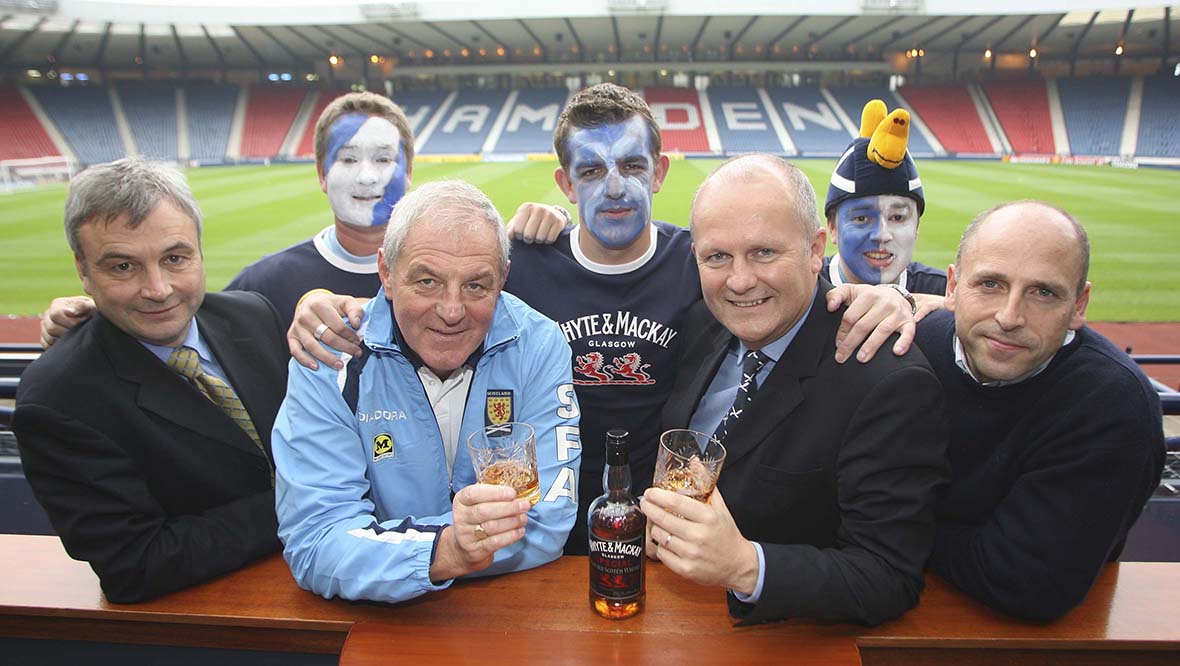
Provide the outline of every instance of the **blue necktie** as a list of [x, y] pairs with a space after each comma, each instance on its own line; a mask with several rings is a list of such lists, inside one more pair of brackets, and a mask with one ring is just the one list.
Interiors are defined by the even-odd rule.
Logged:
[[723, 443], [729, 431], [733, 428], [741, 417], [758, 389], [757, 375], [770, 358], [760, 351], [748, 351], [745, 356], [742, 367], [742, 376], [733, 405], [719, 424], [714, 434], [714, 438]]

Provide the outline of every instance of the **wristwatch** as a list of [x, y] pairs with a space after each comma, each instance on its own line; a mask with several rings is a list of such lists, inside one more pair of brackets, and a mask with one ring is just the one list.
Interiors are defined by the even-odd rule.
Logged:
[[911, 308], [911, 314], [912, 316], [916, 315], [918, 307], [916, 301], [911, 293], [906, 288], [894, 283], [887, 285], [898, 292], [909, 304]]

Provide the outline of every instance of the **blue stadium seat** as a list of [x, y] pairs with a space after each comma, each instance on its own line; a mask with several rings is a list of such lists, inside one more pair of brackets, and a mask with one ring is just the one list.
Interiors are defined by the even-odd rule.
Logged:
[[477, 154], [481, 152], [485, 140], [491, 131], [492, 127], [506, 100], [508, 92], [503, 90], [465, 89], [461, 90], [419, 152], [423, 154]]
[[417, 138], [433, 116], [451, 93], [447, 91], [431, 90], [396, 91], [391, 99], [401, 107], [408, 117], [411, 129]]
[[1138, 140], [1136, 154], [1141, 156], [1162, 157], [1180, 157], [1180, 128], [1177, 124], [1176, 110], [1180, 108], [1180, 88], [1174, 76], [1145, 77]]
[[[768, 88], [767, 92], [786, 129], [799, 152], [805, 156], [838, 156], [846, 149], [853, 135], [840, 122], [836, 112], [824, 97], [819, 88], [809, 87], [792, 88]], [[853, 124], [859, 124], [859, 109], [853, 117]]]
[[239, 93], [238, 87], [233, 85], [211, 84], [188, 84], [184, 87], [186, 100], [188, 133], [190, 148], [190, 159], [203, 163], [221, 163], [225, 160], [233, 117]]
[[129, 125], [141, 154], [152, 159], [175, 161], [178, 156], [177, 127], [177, 112], [175, 86], [168, 84], [120, 83], [117, 89]]
[[[839, 86], [826, 89], [838, 102], [854, 123], [859, 124], [861, 113], [865, 104], [872, 99], [882, 99], [891, 111], [901, 105], [896, 96], [885, 86]], [[913, 157], [934, 156], [933, 148], [921, 132], [911, 130], [908, 149]], [[914, 109], [906, 108], [913, 114]]]
[[1057, 83], [1071, 150], [1074, 155], [1095, 156], [1119, 156], [1131, 82], [1130, 78], [1092, 77], [1081, 79], [1058, 79]]
[[554, 88], [528, 88], [519, 90], [514, 104], [508, 113], [502, 134], [493, 148], [493, 152], [502, 153], [544, 153], [553, 151], [553, 133], [557, 119], [565, 105], [568, 94], [566, 88]]
[[34, 86], [29, 88], [72, 147], [78, 158], [83, 164], [88, 165], [106, 162], [121, 158], [125, 155], [125, 148], [119, 134], [108, 91], [105, 87], [87, 87]]
[[784, 154], [784, 147], [773, 127], [769, 114], [774, 113], [781, 118], [781, 112], [774, 109], [767, 110], [757, 87], [727, 87], [713, 86], [707, 92], [723, 152], [731, 154], [749, 152], [764, 152]]

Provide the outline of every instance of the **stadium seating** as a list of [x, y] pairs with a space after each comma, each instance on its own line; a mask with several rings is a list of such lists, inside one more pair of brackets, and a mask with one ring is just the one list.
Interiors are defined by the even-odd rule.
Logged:
[[0, 118], [4, 119], [0, 127], [0, 160], [23, 159], [56, 156], [60, 153], [15, 85], [0, 83]]
[[460, 91], [452, 103], [446, 110], [444, 116], [419, 151], [422, 154], [477, 154], [481, 152], [484, 144], [508, 96], [508, 91], [498, 90], [465, 89]]
[[[1057, 83], [1071, 149], [1073, 155], [1096, 156], [1119, 156], [1130, 88], [1130, 78], [1098, 77], [1082, 79], [1059, 79]], [[1169, 115], [1174, 116], [1174, 109], [1169, 111]]]
[[994, 152], [971, 96], [963, 85], [945, 85], [941, 86], [906, 86], [900, 90], [905, 98], [947, 151], [951, 153], [990, 154]]
[[405, 112], [410, 122], [410, 126], [415, 136], [416, 140], [420, 140], [420, 135], [430, 120], [437, 112], [446, 99], [452, 94], [448, 91], [428, 90], [416, 90], [414, 91], [400, 91], [394, 94], [393, 99]]
[[508, 113], [501, 135], [493, 148], [493, 152], [506, 153], [544, 153], [553, 151], [553, 132], [559, 115], [565, 104], [568, 94], [566, 88], [528, 88], [519, 90], [514, 104]]
[[249, 93], [240, 151], [241, 157], [249, 159], [271, 158], [278, 154], [307, 93], [301, 88], [274, 86], [251, 86]]
[[321, 91], [310, 114], [309, 120], [302, 134], [297, 148], [294, 153], [294, 157], [301, 158], [314, 159], [315, 154], [314, 137], [314, 131], [318, 119], [327, 105], [347, 91]]
[[188, 84], [184, 87], [186, 103], [188, 135], [190, 146], [190, 159], [204, 163], [219, 163], [224, 161], [226, 154], [239, 90], [237, 86], [218, 84]]
[[64, 87], [50, 86], [34, 86], [31, 89], [38, 101], [72, 147], [79, 161], [84, 165], [106, 162], [125, 156], [126, 151], [118, 130], [108, 89], [104, 87]]
[[1169, 76], [1145, 78], [1138, 139], [1137, 154], [1141, 156], [1162, 157], [1180, 157], [1180, 126], [1176, 119], [1176, 113], [1180, 106], [1180, 90], [1175, 77]]
[[140, 153], [148, 158], [175, 161], [178, 156], [177, 129], [177, 109], [174, 85], [168, 84], [120, 83], [117, 89], [127, 120]]
[[[899, 107], [906, 108], [913, 115], [917, 115], [914, 109], [900, 103], [896, 96], [886, 86], [835, 86], [826, 89], [834, 97], [854, 124], [859, 124], [862, 111], [866, 103], [873, 99], [879, 99], [885, 102], [889, 111]], [[933, 148], [922, 133], [911, 129], [908, 147], [909, 152], [915, 157], [932, 156], [936, 153]]]
[[995, 81], [983, 84], [984, 91], [1008, 139], [1014, 153], [1051, 154], [1056, 153], [1046, 87], [1043, 79]]
[[[805, 156], [837, 156], [846, 149], [853, 135], [840, 119], [837, 112], [826, 99], [819, 88], [811, 87], [769, 88], [767, 92], [786, 129], [800, 153]], [[859, 124], [860, 113], [858, 109], [851, 117], [853, 124]]]
[[751, 87], [711, 87], [708, 91], [708, 97], [722, 146], [728, 153], [760, 152], [783, 153], [784, 147], [779, 139], [768, 114], [774, 112], [766, 109], [758, 89]]
[[643, 90], [644, 96], [662, 129], [663, 151], [668, 152], [697, 153], [711, 153], [698, 94], [695, 89], [660, 87], [653, 87]]

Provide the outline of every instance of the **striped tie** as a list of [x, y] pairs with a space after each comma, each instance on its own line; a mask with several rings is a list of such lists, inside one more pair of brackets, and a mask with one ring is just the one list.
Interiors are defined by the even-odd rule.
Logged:
[[[179, 374], [189, 380], [194, 387], [218, 406], [244, 431], [265, 455], [265, 450], [249, 414], [232, 387], [222, 380], [204, 371], [201, 367], [197, 352], [189, 347], [179, 347], [173, 351], [168, 360], [168, 365]], [[272, 488], [274, 484], [274, 473], [272, 468], [271, 473]]]
[[761, 352], [755, 350], [747, 352], [743, 362], [742, 377], [733, 405], [719, 424], [714, 434], [714, 438], [723, 443], [729, 431], [735, 426], [758, 389], [756, 377], [758, 373], [770, 358]]

